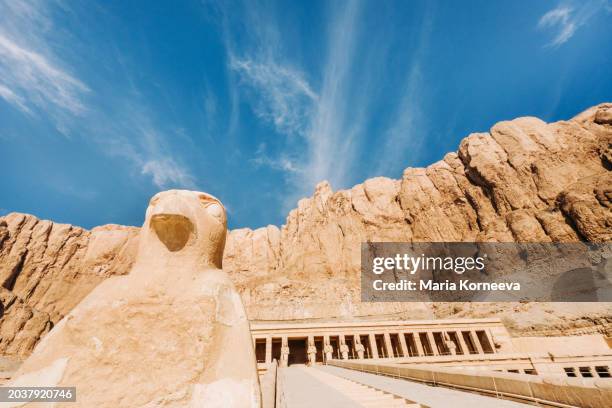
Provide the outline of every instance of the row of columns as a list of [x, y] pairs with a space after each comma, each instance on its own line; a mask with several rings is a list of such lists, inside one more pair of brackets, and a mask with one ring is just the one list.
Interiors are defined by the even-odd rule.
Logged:
[[[463, 354], [470, 354], [470, 350], [463, 336], [463, 332], [468, 332], [472, 344], [478, 354], [484, 354], [485, 352], [476, 332], [479, 331], [483, 332], [489, 344], [490, 354], [495, 352], [494, 340], [488, 330], [470, 330], [440, 331], [431, 329], [425, 331], [383, 332], [383, 338], [388, 358], [400, 357], [395, 355], [391, 338], [391, 334], [397, 334], [401, 356], [407, 357], [411, 355], [405, 335], [412, 335], [417, 356], [440, 355], [434, 333], [441, 333], [441, 340], [451, 356], [457, 354], [456, 345], [451, 339], [450, 334], [454, 333]], [[348, 347], [346, 343], [346, 335], [353, 336], [353, 343], [360, 358], [363, 358], [364, 347], [361, 343], [361, 336], [367, 335], [371, 354], [370, 358], [376, 359], [382, 357], [379, 352], [376, 339], [376, 335], [381, 333], [353, 334], [338, 334], [341, 359], [348, 359]], [[288, 336], [281, 336], [281, 359], [279, 363], [283, 366], [287, 365], [289, 353]], [[314, 340], [315, 335], [309, 335], [307, 339], [307, 351], [309, 362], [314, 364], [317, 351]], [[329, 334], [323, 334], [323, 353], [325, 359], [330, 359], [334, 351], [331, 345]], [[272, 360], [272, 335], [267, 335], [265, 346], [265, 361], [269, 364]], [[420, 334], [425, 334], [432, 354], [427, 353], [421, 341]]]

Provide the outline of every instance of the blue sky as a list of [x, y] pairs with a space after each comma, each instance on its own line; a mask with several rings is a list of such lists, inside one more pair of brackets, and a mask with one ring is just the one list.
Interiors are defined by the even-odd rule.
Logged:
[[259, 227], [270, 223], [280, 225], [299, 198], [310, 196], [317, 181], [329, 180], [334, 190], [350, 187], [378, 174], [399, 179], [404, 167], [428, 165], [457, 148], [459, 141], [471, 132], [486, 131], [497, 121], [531, 114], [548, 121], [568, 118], [594, 104], [612, 100], [612, 4], [608, 1], [384, 1], [225, 2], [217, 1], [154, 2], [150, 1], [84, 2], [0, 0], [0, 156], [3, 160], [0, 181], [0, 213], [18, 211], [86, 227], [110, 223], [140, 225], [150, 195], [168, 188], [200, 189], [218, 196], [228, 208], [230, 227]]

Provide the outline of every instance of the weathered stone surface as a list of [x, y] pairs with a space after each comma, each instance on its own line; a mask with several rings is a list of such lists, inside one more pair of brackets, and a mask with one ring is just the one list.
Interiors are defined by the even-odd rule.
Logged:
[[589, 241], [599, 242], [612, 241], [612, 172], [608, 172], [592, 176], [584, 179], [569, 186], [561, 192], [558, 198], [559, 207], [566, 216], [573, 221], [576, 230], [583, 238]]
[[[74, 386], [80, 391], [74, 407], [128, 407], [159, 406], [171, 407], [254, 408], [262, 406], [254, 350], [248, 321], [240, 298], [227, 274], [221, 268], [226, 232], [225, 210], [217, 199], [204, 193], [181, 190], [171, 190], [157, 194], [151, 201], [143, 226], [140, 231], [138, 250], [133, 266], [127, 275], [111, 277], [100, 284], [75, 307], [36, 347], [7, 385], [12, 386]], [[99, 387], [101, 377], [113, 387]]]
[[598, 110], [596, 114], [594, 119], [595, 123], [600, 124], [605, 124], [612, 125], [612, 108], [608, 107], [609, 108], [603, 108]]
[[[425, 168], [407, 168], [399, 181], [378, 176], [350, 189], [333, 192], [328, 182], [319, 183], [312, 198], [301, 199], [296, 209], [290, 211], [285, 226], [235, 230], [228, 233], [224, 265], [241, 293], [251, 319], [274, 320], [308, 318], [414, 318], [432, 316], [471, 315], [487, 316], [507, 314], [515, 330], [529, 331], [532, 323], [541, 329], [572, 330], [583, 324], [597, 329], [612, 313], [608, 305], [575, 305], [570, 311], [554, 305], [545, 307], [552, 313], [536, 313], [539, 306], [493, 305], [478, 306], [409, 304], [368, 304], [359, 302], [359, 254], [361, 241], [491, 241], [496, 242], [587, 241], [607, 241], [611, 240], [612, 152], [612, 124], [608, 123], [612, 104], [602, 104], [589, 109], [570, 120], [547, 124], [536, 118], [521, 118], [496, 124], [489, 133], [474, 133], [462, 141], [457, 153], [449, 153], [440, 161]], [[54, 325], [107, 276], [127, 273], [135, 253], [137, 228], [106, 226], [88, 231], [75, 227], [43, 221], [20, 213], [0, 218], [0, 282], [33, 310], [48, 314]], [[2, 337], [0, 350], [27, 350]], [[562, 319], [550, 319], [556, 306]], [[535, 322], [528, 314], [542, 319]]]
[[[90, 231], [69, 225], [40, 220], [30, 215], [13, 213], [6, 216], [0, 221], [0, 281], [3, 289], [1, 297], [3, 312], [0, 322], [0, 351], [7, 354], [28, 355], [41, 334], [47, 331], [71, 310], [94, 288], [109, 276], [127, 273], [133, 262], [137, 245], [138, 228], [110, 225], [95, 228]], [[27, 325], [23, 319], [24, 315], [37, 316], [27, 320]], [[12, 326], [18, 321], [23, 322], [23, 326]], [[12, 328], [18, 328], [17, 332], [11, 334]]]
[[11, 355], [21, 357], [28, 355], [40, 339], [50, 330], [53, 325], [48, 314], [32, 308], [14, 293], [1, 287], [0, 290], [0, 301], [2, 305], [2, 323], [0, 326], [0, 352], [4, 355]]
[[[359, 284], [359, 244], [363, 241], [487, 241], [497, 242], [610, 241], [610, 199], [612, 184], [610, 168], [606, 163], [612, 141], [612, 126], [595, 122], [612, 104], [603, 104], [586, 111], [571, 120], [548, 124], [536, 118], [521, 118], [496, 124], [489, 133], [472, 134], [461, 142], [458, 152], [446, 155], [443, 160], [427, 167], [406, 169], [401, 180], [374, 178], [348, 190], [333, 192], [326, 181], [318, 185], [312, 198], [301, 200], [297, 209], [291, 211], [281, 232], [279, 255], [276, 266], [268, 278], [255, 280], [233, 269], [233, 277], [245, 295], [251, 319], [268, 319], [342, 316], [360, 318], [376, 315], [410, 318], [421, 317], [429, 311], [439, 316], [451, 316], [453, 308], [436, 307], [432, 310], [423, 304], [367, 304], [359, 302], [357, 289]], [[612, 309], [608, 304], [588, 306], [576, 304], [569, 314], [559, 309], [567, 328], [574, 327], [573, 322], [588, 316], [592, 323], [594, 316], [609, 316]], [[518, 321], [513, 326], [518, 330], [530, 326], [519, 324], [524, 315], [514, 312], [514, 307], [501, 305], [482, 309], [479, 313], [486, 315], [502, 314], [500, 308], [507, 311], [509, 318]], [[545, 328], [547, 321], [556, 331], [562, 327], [561, 320], [553, 321], [536, 312]]]

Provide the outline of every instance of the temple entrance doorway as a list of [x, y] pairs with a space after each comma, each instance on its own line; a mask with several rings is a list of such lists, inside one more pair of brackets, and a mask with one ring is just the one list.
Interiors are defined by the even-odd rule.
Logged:
[[376, 334], [375, 337], [376, 346], [378, 350], [379, 358], [385, 358], [389, 357], [388, 351], [384, 340], [384, 336], [382, 334], [380, 335]]
[[355, 343], [354, 336], [350, 335], [346, 335], [348, 336], [345, 336], [345, 342], [348, 347], [348, 357], [349, 359], [353, 359], [357, 358], [357, 354], [355, 350]]
[[255, 350], [257, 363], [265, 363], [266, 361], [266, 339], [264, 338], [262, 339], [256, 339], [255, 346]]
[[289, 352], [288, 361], [288, 365], [297, 364], [305, 364], [308, 362], [307, 351], [307, 338], [301, 338], [297, 339], [288, 339]]
[[339, 336], [330, 336], [330, 344], [333, 348], [333, 352], [332, 357], [335, 359], [339, 359], [341, 358], [339, 349], [340, 343]]
[[406, 343], [408, 350], [408, 354], [410, 357], [419, 356], [418, 347], [417, 349], [415, 338], [413, 333], [406, 333], [404, 334]]
[[399, 338], [399, 334], [390, 334], [390, 338], [393, 354], [396, 357], [404, 357]]
[[370, 342], [369, 337], [368, 335], [361, 335], [360, 337], [360, 341], [361, 343], [364, 347], [364, 358], [368, 359], [373, 358], [372, 353], [370, 346]]
[[273, 338], [272, 341], [272, 360], [277, 359], [275, 360], [280, 361], [281, 355], [282, 339], [280, 338]]
[[314, 341], [316, 349], [317, 349], [316, 358], [316, 362], [319, 363], [323, 363], [323, 357], [324, 339], [321, 335], [320, 337], [314, 337]]

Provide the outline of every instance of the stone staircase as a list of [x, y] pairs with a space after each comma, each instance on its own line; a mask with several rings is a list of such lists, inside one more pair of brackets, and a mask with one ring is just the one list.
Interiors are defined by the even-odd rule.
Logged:
[[427, 408], [424, 405], [411, 401], [405, 399], [392, 394], [358, 382], [331, 374], [316, 368], [301, 367], [300, 370], [306, 370], [309, 375], [324, 383], [353, 401], [358, 405], [365, 408], [397, 408], [402, 407], [409, 408]]

